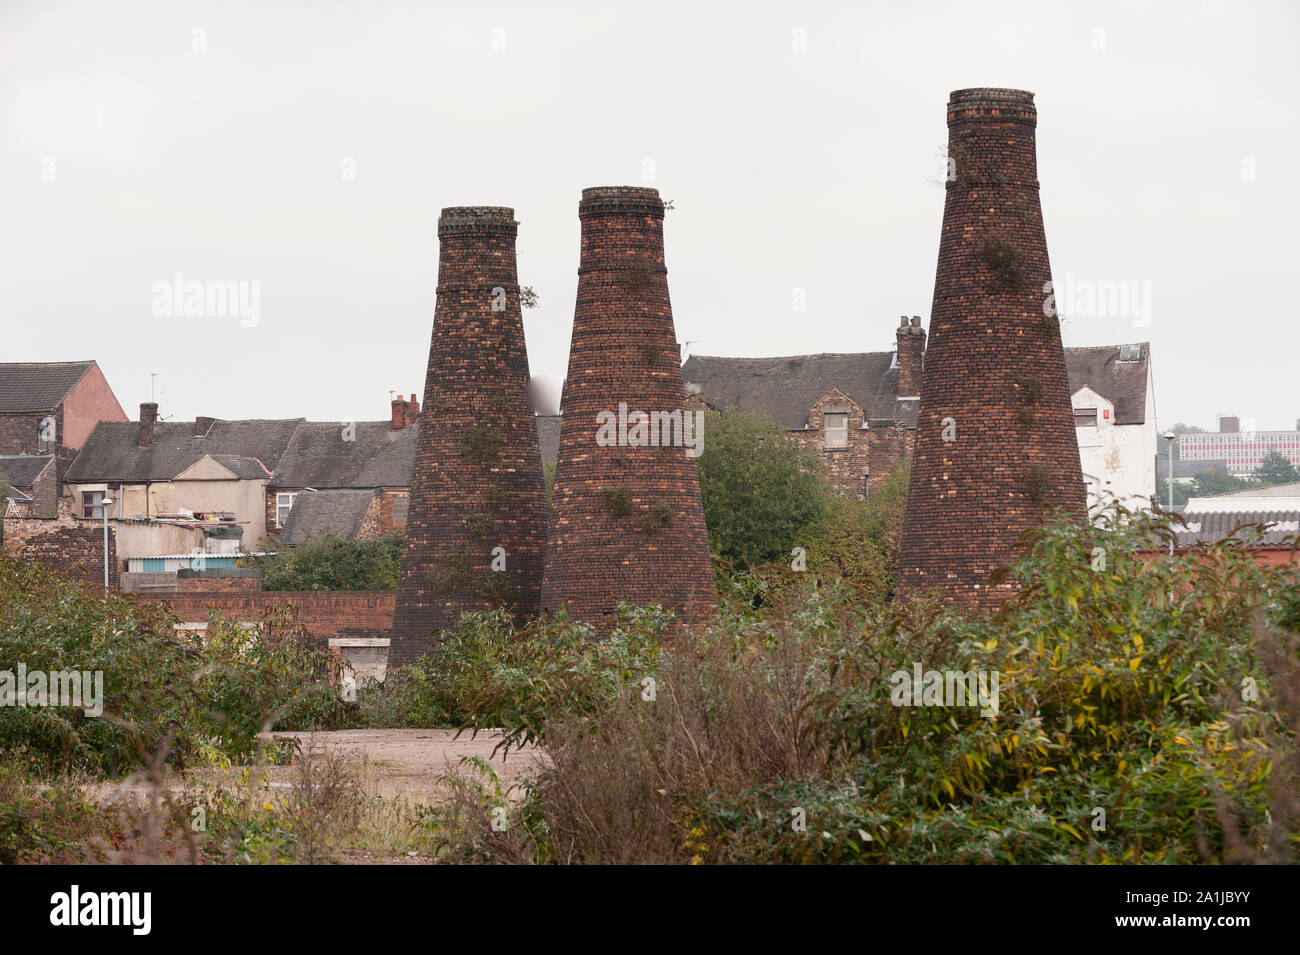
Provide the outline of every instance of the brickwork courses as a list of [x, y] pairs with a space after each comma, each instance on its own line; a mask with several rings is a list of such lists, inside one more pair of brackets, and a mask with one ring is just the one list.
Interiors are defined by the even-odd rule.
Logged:
[[[673, 414], [684, 421], [685, 391], [668, 287], [663, 238], [664, 205], [656, 189], [636, 187], [585, 188], [579, 205], [581, 240], [579, 279], [567, 377], [563, 388], [561, 436], [553, 498], [553, 522], [547, 550], [542, 607], [552, 614], [562, 609], [600, 629], [607, 627], [620, 599], [639, 605], [659, 604], [676, 613], [682, 623], [700, 623], [714, 607], [714, 587], [695, 460], [668, 435], [659, 446], [634, 446], [635, 412]], [[616, 444], [600, 445], [601, 415], [618, 415]], [[621, 404], [632, 420], [624, 443]]]
[[1036, 109], [1031, 92], [997, 89], [967, 89], [953, 92], [947, 108], [950, 163], [928, 343], [924, 356], [919, 413], [899, 569], [899, 593], [905, 596], [937, 587], [947, 600], [988, 607], [1011, 591], [1010, 583], [990, 588], [989, 574], [1014, 556], [1015, 541], [1054, 507], [1083, 518], [1086, 506], [1058, 318], [1044, 313], [1051, 273], [1040, 205], [1036, 160]]
[[462, 611], [502, 605], [521, 618], [538, 611], [545, 535], [544, 489], [537, 434], [527, 395], [529, 368], [520, 305], [515, 246], [518, 224], [510, 207], [452, 207], [443, 210], [439, 223], [440, 251], [436, 307], [405, 533], [405, 541], [389, 663], [400, 666], [427, 652], [440, 629], [453, 626]]

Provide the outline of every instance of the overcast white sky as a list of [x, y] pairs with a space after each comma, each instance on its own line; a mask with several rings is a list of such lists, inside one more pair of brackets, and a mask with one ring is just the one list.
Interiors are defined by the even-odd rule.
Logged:
[[[566, 365], [577, 275], [580, 189], [592, 185], [653, 184], [676, 206], [666, 219], [667, 264], [678, 334], [697, 354], [766, 355], [889, 350], [900, 314], [929, 316], [943, 200], [935, 164], [946, 139], [944, 105], [952, 88], [1007, 85], [1037, 93], [1039, 166], [1049, 249], [1058, 286], [1064, 280], [1150, 283], [1149, 317], [1075, 317], [1064, 324], [1067, 346], [1151, 340], [1161, 428], [1178, 420], [1213, 427], [1217, 411], [1253, 417], [1257, 428], [1293, 428], [1300, 414], [1299, 323], [1285, 291], [1296, 272], [1300, 4], [1288, 3], [802, 3], [635, 3], [539, 5], [233, 0], [117, 3], [0, 1], [0, 361], [98, 360], [129, 416], [149, 397], [153, 371], [163, 417], [386, 418], [391, 390], [421, 394], [434, 306], [438, 211], [446, 205], [505, 204], [518, 212], [520, 277], [542, 300], [524, 316], [533, 375], [558, 384]], [[260, 318], [155, 316], [153, 286], [179, 272], [188, 280], [260, 282]], [[807, 311], [792, 310], [793, 288], [806, 289]]]

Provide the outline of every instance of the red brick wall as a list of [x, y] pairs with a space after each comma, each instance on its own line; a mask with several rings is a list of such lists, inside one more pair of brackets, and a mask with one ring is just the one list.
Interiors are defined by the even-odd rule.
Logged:
[[1044, 314], [1044, 285], [1052, 278], [1040, 206], [1035, 142], [1036, 114], [1032, 94], [1014, 90], [976, 89], [953, 92], [948, 105], [949, 151], [957, 172], [947, 186], [928, 344], [924, 364], [915, 450], [901, 549], [898, 592], [903, 595], [937, 588], [948, 600], [991, 606], [1014, 585], [990, 588], [988, 574], [1013, 557], [1016, 540], [1054, 505], [1084, 520], [1086, 507], [1059, 324]]
[[61, 445], [71, 449], [80, 449], [99, 421], [123, 422], [129, 420], [97, 364], [92, 366], [87, 373], [66, 396], [62, 406], [63, 419], [60, 423]]
[[[520, 305], [515, 250], [518, 225], [512, 209], [501, 207], [451, 207], [443, 210], [439, 223], [440, 250], [436, 306], [410, 496], [390, 662], [400, 665], [428, 651], [439, 629], [453, 625], [462, 611], [505, 605], [520, 617], [537, 613], [546, 533], [541, 457], [527, 393], [529, 367]], [[504, 548], [504, 570], [494, 570], [493, 550]]]
[[[102, 587], [104, 562], [104, 531], [102, 522], [78, 519], [65, 514], [57, 519], [17, 518], [4, 520], [4, 554], [22, 559], [39, 560], [84, 582]], [[119, 581], [115, 528], [109, 524], [109, 543], [110, 589], [118, 589]]]
[[352, 635], [382, 636], [392, 627], [396, 593], [391, 591], [377, 592], [361, 591], [261, 592], [256, 578], [242, 578], [253, 582], [254, 588], [235, 586], [230, 582], [241, 578], [206, 578], [200, 581], [210, 589], [168, 594], [148, 599], [168, 607], [181, 622], [206, 622], [213, 610], [239, 621], [258, 621], [269, 606], [290, 606], [294, 616], [293, 622], [305, 627], [313, 645], [324, 645], [331, 636]]
[[[561, 438], [552, 502], [553, 518], [543, 582], [542, 609], [553, 613], [566, 606], [573, 616], [603, 628], [621, 598], [641, 605], [657, 603], [677, 612], [680, 620], [695, 622], [710, 614], [714, 603], [714, 586], [695, 462], [680, 446], [598, 446], [598, 414], [617, 411], [624, 401], [628, 411], [682, 413], [686, 400], [664, 262], [663, 223], [664, 205], [655, 188], [615, 187], [584, 190], [579, 207], [581, 246], [578, 287], [567, 377], [563, 388]], [[618, 514], [602, 488], [630, 498], [631, 513]], [[669, 515], [661, 526], [652, 521], [656, 511]]]

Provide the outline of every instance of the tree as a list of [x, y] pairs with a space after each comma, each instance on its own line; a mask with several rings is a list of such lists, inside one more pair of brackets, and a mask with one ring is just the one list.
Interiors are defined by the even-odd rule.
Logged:
[[716, 555], [751, 567], [788, 554], [798, 537], [824, 514], [831, 503], [831, 490], [822, 477], [823, 465], [819, 454], [796, 441], [778, 423], [733, 410], [723, 414], [711, 412], [706, 415], [704, 453], [696, 460], [711, 551]]
[[1267, 485], [1280, 484], [1300, 481], [1300, 471], [1290, 461], [1287, 457], [1274, 449], [1267, 453], [1254, 473], [1256, 479]]
[[1205, 496], [1241, 490], [1254, 486], [1256, 482], [1250, 479], [1238, 477], [1230, 474], [1222, 468], [1214, 468], [1196, 474], [1193, 479], [1193, 496]]
[[[1174, 506], [1185, 504], [1191, 495], [1191, 489], [1186, 483], [1174, 481], [1173, 502]], [[1169, 480], [1162, 476], [1159, 480], [1160, 487], [1159, 494], [1159, 502], [1162, 507], [1168, 507], [1170, 503], [1169, 496]]]

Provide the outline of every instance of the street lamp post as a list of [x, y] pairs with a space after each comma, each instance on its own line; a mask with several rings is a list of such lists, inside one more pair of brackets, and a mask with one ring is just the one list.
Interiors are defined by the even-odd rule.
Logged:
[[104, 571], [104, 589], [106, 594], [109, 589], [110, 566], [109, 561], [108, 516], [108, 507], [114, 503], [111, 497], [106, 496], [100, 501], [103, 518]]
[[[1172, 431], [1168, 431], [1163, 435], [1168, 442], [1167, 452], [1168, 454], [1168, 509], [1172, 514], [1173, 508], [1173, 465], [1174, 441], [1176, 436]], [[1170, 549], [1170, 556], [1174, 556], [1174, 544], [1175, 544], [1172, 527], [1171, 526]]]

